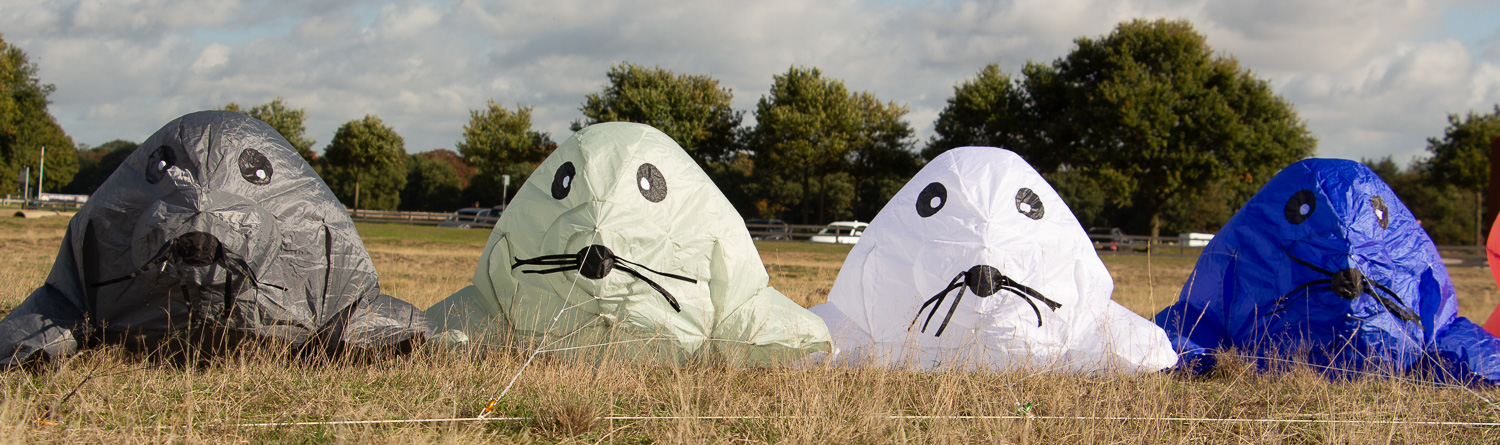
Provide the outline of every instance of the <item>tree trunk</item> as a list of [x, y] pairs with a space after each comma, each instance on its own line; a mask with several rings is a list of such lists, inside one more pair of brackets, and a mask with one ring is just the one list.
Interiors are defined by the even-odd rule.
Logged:
[[1486, 245], [1482, 235], [1483, 229], [1482, 219], [1483, 205], [1482, 190], [1476, 190], [1474, 195], [1475, 197], [1475, 207], [1474, 211], [1475, 223], [1475, 245], [1482, 246]]
[[358, 214], [359, 206], [360, 184], [360, 179], [358, 174], [356, 174], [356, 185], [353, 210], [356, 215]]
[[1150, 219], [1151, 229], [1150, 235], [1151, 239], [1148, 244], [1148, 249], [1154, 246], [1159, 240], [1158, 240], [1160, 232], [1162, 210], [1158, 209], [1152, 210], [1152, 215]]
[[[809, 224], [810, 214], [808, 208], [811, 201], [809, 198], [811, 191], [810, 181], [811, 173], [808, 168], [804, 167], [802, 176], [803, 196], [799, 205], [799, 216], [802, 220], [804, 224]], [[815, 221], [812, 223], [818, 223]]]
[[826, 199], [828, 191], [827, 177], [826, 175], [822, 178], [820, 178], [820, 189], [818, 193], [818, 223], [823, 223], [826, 219], [825, 211], [826, 203]]

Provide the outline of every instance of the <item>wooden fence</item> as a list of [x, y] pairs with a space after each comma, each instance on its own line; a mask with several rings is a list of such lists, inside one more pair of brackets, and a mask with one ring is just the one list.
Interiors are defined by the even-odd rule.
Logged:
[[[1180, 238], [1174, 237], [1124, 236], [1117, 240], [1106, 234], [1104, 235], [1089, 235], [1100, 255], [1137, 255], [1186, 256], [1197, 257], [1202, 251], [1203, 247], [1190, 247]], [[1461, 266], [1482, 267], [1487, 265], [1485, 246], [1436, 246], [1446, 266]]]
[[[1124, 236], [1115, 238], [1107, 234], [1089, 235], [1099, 255], [1148, 255], [1197, 257], [1201, 252], [1203, 247], [1192, 247], [1177, 237]], [[450, 217], [451, 213], [358, 210], [349, 212], [355, 221], [422, 225], [439, 225]], [[822, 225], [766, 224], [747, 224], [747, 229], [753, 238], [764, 241], [805, 242], [827, 226]], [[1437, 246], [1445, 264], [1451, 266], [1483, 267], [1487, 265], [1484, 246]], [[483, 218], [471, 227], [477, 228], [492, 227], [497, 217]]]
[[28, 201], [12, 195], [7, 195], [0, 198], [0, 206], [7, 207], [15, 206], [26, 209], [49, 210], [63, 212], [74, 212], [84, 204], [71, 201], [50, 201], [40, 202], [33, 200]]

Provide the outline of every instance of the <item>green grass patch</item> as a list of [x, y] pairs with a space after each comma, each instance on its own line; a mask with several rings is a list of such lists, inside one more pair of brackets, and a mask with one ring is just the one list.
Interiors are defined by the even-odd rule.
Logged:
[[763, 252], [798, 252], [818, 254], [846, 256], [851, 250], [854, 245], [832, 244], [822, 244], [806, 242], [766, 241], [756, 241], [755, 245], [758, 251]]
[[414, 244], [448, 244], [469, 245], [476, 244], [483, 245], [488, 239], [491, 229], [471, 229], [443, 228], [432, 226], [384, 223], [355, 223], [356, 228], [365, 244], [409, 245]]

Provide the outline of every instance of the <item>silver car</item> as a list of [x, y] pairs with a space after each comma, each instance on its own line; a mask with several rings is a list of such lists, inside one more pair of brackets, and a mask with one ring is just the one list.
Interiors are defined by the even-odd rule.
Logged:
[[464, 208], [457, 211], [442, 222], [438, 224], [438, 227], [446, 227], [466, 229], [473, 227], [484, 228], [493, 228], [500, 215], [500, 210], [491, 208]]

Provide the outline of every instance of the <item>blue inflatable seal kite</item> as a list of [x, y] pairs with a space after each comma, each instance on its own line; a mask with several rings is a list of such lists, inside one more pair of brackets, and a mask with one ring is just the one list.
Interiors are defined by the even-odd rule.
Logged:
[[1458, 317], [1454, 287], [1431, 239], [1390, 188], [1367, 166], [1348, 160], [1308, 159], [1289, 166], [1268, 182], [1222, 229], [1206, 247], [1176, 303], [1160, 312], [1153, 320], [1165, 329], [1180, 355], [1179, 366], [1201, 373], [1214, 365], [1216, 349], [1231, 347], [1259, 358], [1261, 366], [1278, 357], [1303, 358], [1331, 376], [1350, 376], [1362, 372], [1404, 373], [1414, 369], [1426, 369], [1435, 380], [1500, 382], [1500, 341], [1464, 317]]

